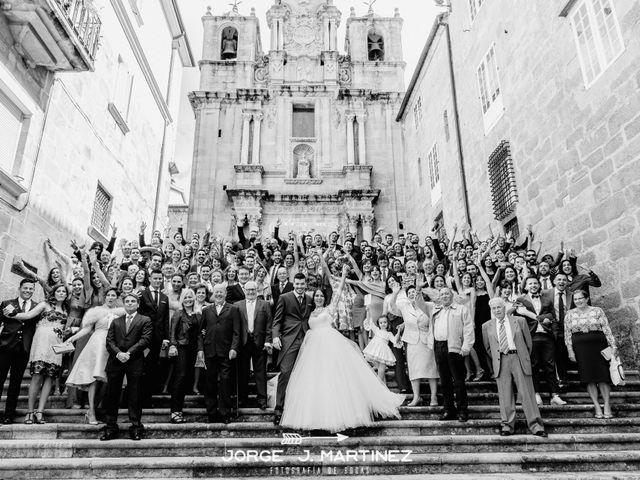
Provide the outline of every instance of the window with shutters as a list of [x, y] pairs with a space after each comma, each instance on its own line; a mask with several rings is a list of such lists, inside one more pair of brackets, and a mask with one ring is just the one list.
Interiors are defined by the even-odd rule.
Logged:
[[470, 19], [471, 23], [473, 23], [480, 9], [485, 2], [487, 0], [468, 0], [469, 7], [470, 13]]
[[495, 44], [492, 44], [479, 66], [477, 70], [477, 75], [482, 109], [485, 134], [488, 133], [502, 116], [504, 112], [503, 101], [498, 72]]
[[575, 40], [584, 81], [586, 88], [590, 87], [599, 77], [624, 51], [624, 43], [612, 0], [580, 0], [571, 7], [569, 16]]
[[93, 211], [91, 221], [91, 225], [102, 234], [106, 235], [108, 231], [110, 217], [112, 204], [112, 197], [102, 185], [98, 183], [97, 189], [94, 201]]
[[131, 130], [128, 125], [128, 120], [131, 98], [133, 87], [133, 75], [131, 74], [128, 66], [120, 55], [118, 59], [116, 83], [112, 100], [108, 105], [108, 109], [119, 127], [125, 135]]
[[493, 205], [494, 215], [496, 219], [502, 221], [508, 218], [514, 212], [518, 199], [513, 161], [511, 155], [509, 142], [503, 140], [490, 156], [488, 163], [488, 171]]
[[11, 101], [7, 95], [0, 90], [0, 168], [9, 175], [13, 175], [16, 162], [16, 157], [20, 143], [23, 128], [24, 116], [20, 108]]

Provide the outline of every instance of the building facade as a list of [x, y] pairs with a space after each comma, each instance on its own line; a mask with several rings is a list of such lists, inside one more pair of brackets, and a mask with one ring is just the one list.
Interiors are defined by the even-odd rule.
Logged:
[[593, 303], [605, 307], [625, 359], [633, 361], [639, 357], [640, 245], [640, 73], [640, 2], [636, 0], [574, 0], [562, 2], [536, 2], [497, 0], [455, 2], [451, 11], [437, 19], [397, 118], [403, 129], [406, 169], [419, 173], [419, 180], [406, 183], [408, 198], [424, 198], [423, 205], [409, 205], [408, 211], [424, 235], [437, 223], [448, 226], [470, 224], [481, 236], [487, 236], [490, 223], [495, 233], [501, 226], [518, 234], [531, 224], [544, 252], [557, 252], [561, 241], [578, 253], [580, 264], [597, 272], [604, 286], [593, 291]]
[[393, 227], [399, 220], [399, 207], [396, 177], [400, 178], [401, 141], [400, 126], [394, 121], [404, 90], [404, 67], [401, 37], [402, 21], [397, 10], [393, 17], [380, 17], [371, 10], [364, 16], [357, 16], [353, 8], [346, 22], [346, 52], [339, 52], [337, 32], [342, 14], [330, 0], [275, 1], [267, 13], [270, 43], [268, 52], [261, 46], [260, 23], [253, 10], [250, 15], [241, 15], [236, 8], [220, 17], [209, 12], [203, 17], [204, 41], [200, 90], [190, 93], [190, 99], [197, 118], [188, 221], [190, 230], [202, 231], [210, 224], [215, 232], [233, 232], [234, 218], [253, 230], [270, 231], [279, 217], [284, 229], [302, 228], [328, 232], [341, 226], [370, 239], [375, 223]]
[[170, 180], [168, 166], [173, 157], [175, 122], [178, 113], [180, 84], [183, 68], [195, 65], [176, 0], [139, 1], [135, 0], [2, 0], [0, 4], [0, 137], [3, 147], [0, 157], [0, 296], [4, 298], [15, 291], [17, 279], [10, 271], [18, 257], [47, 275], [42, 242], [49, 237], [59, 248], [67, 250], [70, 238], [82, 243], [108, 240], [111, 222], [117, 225], [120, 236], [133, 238], [142, 219], [160, 229], [166, 222]]

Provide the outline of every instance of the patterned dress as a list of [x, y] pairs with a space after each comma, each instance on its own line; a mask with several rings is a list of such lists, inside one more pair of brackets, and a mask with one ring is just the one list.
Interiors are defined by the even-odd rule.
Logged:
[[63, 332], [67, 319], [67, 314], [55, 310], [51, 310], [42, 314], [40, 321], [36, 324], [36, 330], [34, 335], [28, 364], [31, 375], [39, 374], [53, 378], [57, 378], [60, 374], [62, 370], [62, 355], [55, 354], [52, 347], [63, 342]]

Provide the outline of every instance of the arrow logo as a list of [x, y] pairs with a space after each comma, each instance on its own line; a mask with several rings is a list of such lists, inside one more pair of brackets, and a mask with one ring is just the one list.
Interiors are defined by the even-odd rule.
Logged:
[[281, 441], [281, 445], [301, 445], [304, 438], [316, 440], [335, 440], [338, 444], [349, 438], [348, 436], [339, 433], [334, 436], [328, 436], [324, 437], [320, 436], [316, 437], [303, 437], [299, 434], [291, 433], [282, 433], [283, 437]]

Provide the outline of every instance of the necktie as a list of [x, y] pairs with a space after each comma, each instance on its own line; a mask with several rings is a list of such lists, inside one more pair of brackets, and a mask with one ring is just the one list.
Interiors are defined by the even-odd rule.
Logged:
[[298, 302], [301, 309], [303, 306], [303, 297], [301, 296], [296, 297], [298, 298]]
[[564, 292], [559, 292], [558, 309], [559, 321], [562, 326], [564, 324], [565, 308], [564, 296]]
[[126, 318], [126, 325], [125, 323], [126, 329], [126, 334], [130, 333], [129, 332], [132, 320], [133, 317], [131, 315], [127, 315]]
[[548, 280], [549, 282], [548, 278], [543, 278], [543, 289], [545, 290], [549, 289]]
[[18, 302], [19, 304], [20, 313], [21, 312], [25, 313], [23, 312], [27, 311], [25, 309], [26, 305], [26, 301], [23, 300]]
[[508, 343], [505, 325], [504, 324], [504, 317], [503, 319], [499, 321], [499, 347], [500, 353], [507, 353], [509, 348], [508, 347]]
[[284, 290], [286, 286], [286, 283], [281, 283], [280, 286], [280, 292], [281, 294]]
[[158, 301], [159, 297], [158, 292], [159, 291], [155, 290], [154, 289], [153, 294], [154, 303], [157, 307], [159, 303]]

